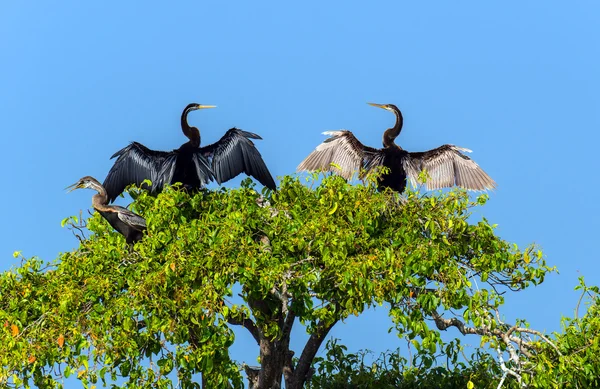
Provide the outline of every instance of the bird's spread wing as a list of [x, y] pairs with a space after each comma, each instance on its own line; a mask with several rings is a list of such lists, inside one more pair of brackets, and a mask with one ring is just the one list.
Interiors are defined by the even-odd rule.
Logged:
[[165, 183], [170, 183], [175, 168], [176, 154], [172, 152], [155, 151], [148, 148], [137, 142], [132, 143], [114, 154], [111, 158], [118, 157], [108, 174], [103, 184], [108, 194], [110, 202], [114, 201], [119, 194], [121, 194], [126, 187], [131, 184], [141, 185], [144, 180], [148, 179], [152, 181], [151, 192], [158, 192]]
[[220, 184], [233, 178], [241, 173], [245, 173], [255, 178], [263, 185], [271, 189], [276, 189], [276, 185], [261, 156], [254, 144], [250, 139], [263, 139], [256, 134], [244, 131], [236, 128], [232, 128], [216, 143], [200, 148], [198, 152], [200, 155], [212, 161], [212, 170], [218, 183]]
[[475, 162], [460, 151], [471, 152], [471, 150], [451, 145], [444, 145], [435, 149], [424, 152], [413, 152], [409, 153], [409, 158], [404, 159], [404, 168], [413, 186], [417, 186], [418, 176], [422, 170], [426, 170], [428, 175], [426, 186], [428, 190], [450, 187], [454, 185], [470, 190], [481, 191], [495, 188], [496, 184]]
[[330, 171], [339, 175], [347, 179], [351, 179], [355, 172], [359, 172], [361, 168], [369, 170], [382, 163], [379, 150], [363, 145], [350, 131], [344, 130], [337, 131], [327, 131], [322, 134], [330, 136], [302, 161], [296, 171]]
[[123, 207], [115, 206], [118, 210], [117, 214], [119, 219], [125, 223], [139, 230], [142, 230], [147, 228], [145, 219], [131, 211]]

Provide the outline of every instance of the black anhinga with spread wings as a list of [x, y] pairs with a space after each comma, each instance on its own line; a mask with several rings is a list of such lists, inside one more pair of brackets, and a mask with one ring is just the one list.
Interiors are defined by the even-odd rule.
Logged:
[[481, 191], [495, 188], [496, 184], [475, 162], [460, 151], [470, 152], [471, 150], [447, 144], [426, 152], [409, 152], [403, 149], [394, 142], [395, 138], [400, 134], [403, 124], [403, 117], [401, 111], [393, 104], [368, 104], [387, 110], [395, 114], [396, 118], [395, 125], [384, 132], [383, 137], [383, 148], [377, 149], [363, 145], [351, 132], [346, 130], [334, 131], [328, 131], [323, 134], [332, 136], [321, 144], [298, 166], [297, 171], [330, 171], [340, 175], [347, 179], [351, 179], [354, 173], [363, 169], [368, 172], [379, 166], [389, 167], [389, 173], [382, 176], [379, 180], [379, 189], [390, 188], [400, 193], [405, 190], [407, 178], [416, 188], [419, 175], [422, 170], [427, 170], [428, 176], [425, 187], [429, 190], [449, 187], [456, 185], [469, 190]]
[[144, 218], [123, 207], [114, 205], [108, 205], [108, 197], [105, 189], [94, 177], [88, 176], [82, 178], [76, 183], [68, 187], [69, 192], [78, 189], [89, 188], [99, 192], [92, 197], [92, 207], [99, 212], [109, 223], [112, 227], [124, 236], [128, 244], [132, 244], [142, 239], [144, 230], [146, 230], [146, 222]]
[[200, 133], [198, 128], [190, 126], [187, 121], [189, 112], [200, 109], [212, 108], [216, 106], [193, 103], [186, 106], [181, 117], [181, 124], [184, 135], [190, 140], [177, 149], [169, 152], [152, 150], [137, 142], [132, 143], [114, 154], [111, 158], [118, 157], [108, 174], [103, 184], [108, 194], [108, 198], [111, 203], [130, 184], [141, 185], [146, 178], [152, 182], [151, 193], [159, 193], [166, 184], [182, 183], [185, 188], [196, 189], [202, 188], [212, 180], [216, 180], [220, 184], [244, 173], [255, 178], [263, 185], [273, 190], [277, 189], [276, 185], [260, 154], [251, 139], [262, 139], [259, 135], [235, 128], [229, 129], [218, 142], [200, 148]]

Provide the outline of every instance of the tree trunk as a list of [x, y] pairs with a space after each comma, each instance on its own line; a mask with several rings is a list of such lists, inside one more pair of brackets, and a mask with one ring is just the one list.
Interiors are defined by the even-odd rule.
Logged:
[[283, 372], [284, 356], [283, 352], [285, 351], [281, 341], [270, 341], [265, 338], [261, 339], [260, 350], [261, 370], [259, 374], [259, 389], [280, 389]]

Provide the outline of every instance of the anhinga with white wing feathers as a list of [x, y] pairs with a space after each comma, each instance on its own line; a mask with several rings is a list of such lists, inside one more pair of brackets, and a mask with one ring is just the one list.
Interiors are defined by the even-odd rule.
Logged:
[[92, 189], [99, 192], [92, 197], [92, 206], [97, 211], [107, 220], [112, 227], [124, 236], [128, 244], [132, 244], [142, 239], [143, 233], [146, 229], [146, 222], [144, 218], [123, 207], [114, 205], [108, 205], [108, 197], [105, 189], [94, 177], [87, 176], [82, 178], [76, 183], [66, 188], [69, 192], [78, 189]]
[[193, 103], [186, 106], [181, 117], [181, 124], [184, 135], [190, 140], [177, 149], [169, 152], [151, 150], [136, 141], [132, 143], [114, 154], [111, 158], [118, 157], [106, 178], [103, 185], [106, 189], [110, 203], [130, 184], [141, 185], [146, 178], [153, 182], [150, 191], [154, 193], [160, 192], [165, 185], [180, 182], [186, 189], [201, 189], [213, 179], [220, 184], [244, 173], [255, 178], [263, 185], [274, 190], [276, 185], [260, 154], [251, 139], [262, 139], [259, 135], [235, 128], [229, 129], [218, 142], [200, 148], [200, 133], [198, 128], [190, 126], [187, 121], [187, 116], [191, 111], [216, 107], [211, 105], [202, 105]]
[[426, 183], [426, 189], [431, 190], [449, 187], [456, 185], [469, 190], [481, 191], [495, 188], [496, 184], [475, 162], [460, 151], [470, 152], [471, 150], [447, 144], [426, 152], [408, 152], [397, 145], [394, 141], [401, 131], [403, 124], [403, 117], [401, 111], [393, 104], [368, 104], [387, 110], [395, 114], [396, 118], [395, 125], [384, 132], [383, 137], [383, 148], [377, 149], [363, 145], [350, 131], [345, 130], [325, 132], [330, 137], [321, 144], [298, 166], [297, 171], [330, 171], [340, 175], [347, 179], [351, 179], [355, 172], [363, 171], [367, 173], [379, 166], [386, 166], [390, 171], [379, 178], [379, 189], [389, 188], [401, 193], [406, 187], [406, 181], [410, 180], [412, 185], [416, 187], [421, 170], [426, 170], [428, 175]]

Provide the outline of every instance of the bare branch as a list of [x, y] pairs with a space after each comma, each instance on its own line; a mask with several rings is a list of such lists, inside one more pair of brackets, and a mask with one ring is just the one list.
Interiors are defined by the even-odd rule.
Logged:
[[503, 375], [501, 379], [497, 388], [500, 389], [507, 375], [509, 374], [513, 376], [517, 379], [518, 383], [524, 386], [522, 382], [522, 377], [518, 373], [511, 369], [507, 367], [504, 361], [501, 350], [497, 348], [498, 355], [498, 359], [500, 367], [503, 372]]
[[240, 325], [246, 328], [250, 333], [258, 344], [260, 344], [260, 335], [259, 331], [254, 322], [250, 319], [246, 317], [240, 319], [236, 318], [228, 317], [227, 320], [229, 324], [236, 325]]
[[48, 313], [44, 312], [44, 313], [34, 321], [29, 324], [25, 327], [17, 334], [16, 339], [17, 339], [24, 335], [29, 329], [38, 325], [38, 323], [41, 327], [41, 323], [45, 320]]
[[576, 320], [579, 319], [579, 308], [582, 301], [586, 293], [585, 289], [581, 294], [576, 305], [575, 311], [575, 315], [574, 315]]
[[558, 348], [553, 342], [540, 332], [539, 331], [527, 328], [516, 328], [517, 332], [528, 333], [537, 336], [544, 340], [547, 343], [552, 346], [559, 356], [563, 356], [559, 349]]
[[305, 382], [308, 376], [312, 362], [322, 343], [331, 329], [337, 322], [335, 319], [332, 323], [326, 324], [322, 322], [317, 325], [316, 331], [312, 334], [306, 344], [299, 359], [294, 373], [296, 382], [301, 383]]
[[[442, 317], [434, 310], [431, 314], [439, 330], [445, 330], [450, 327], [455, 327], [464, 335], [471, 334], [483, 336], [493, 336], [500, 339], [508, 346], [512, 342], [518, 345], [522, 353], [528, 357], [533, 357], [527, 350], [532, 350], [536, 347], [522, 339], [514, 336], [509, 335], [515, 332], [531, 333], [537, 335], [542, 335], [538, 332], [527, 328], [513, 326], [515, 327], [508, 330], [511, 333], [504, 332], [497, 328], [492, 330], [485, 328], [468, 327], [461, 321], [455, 317], [448, 319]], [[547, 340], [544, 336], [542, 339]], [[555, 350], [559, 351], [556, 347]]]

